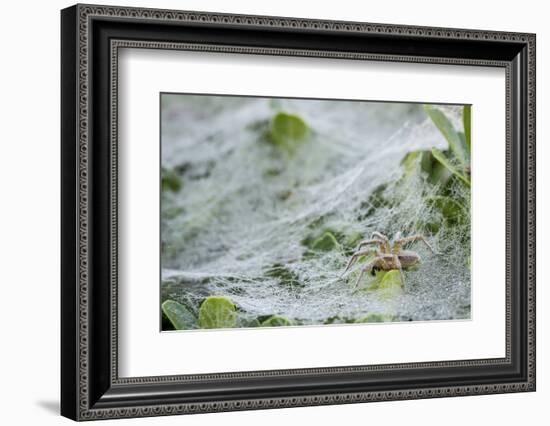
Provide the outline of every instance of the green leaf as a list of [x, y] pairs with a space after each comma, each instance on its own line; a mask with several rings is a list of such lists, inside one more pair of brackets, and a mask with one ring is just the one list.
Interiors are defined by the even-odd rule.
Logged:
[[467, 145], [466, 144], [465, 134], [462, 132], [461, 131], [457, 132], [457, 133], [463, 145]]
[[404, 291], [400, 270], [390, 270], [388, 271], [377, 271], [374, 279], [368, 282], [365, 287], [360, 288], [359, 291], [375, 292], [382, 300], [390, 300], [399, 295], [402, 295]]
[[345, 317], [341, 317], [337, 315], [334, 316], [326, 318], [323, 322], [323, 324], [338, 324], [355, 323], [355, 321], [356, 320]]
[[434, 162], [431, 173], [429, 176], [429, 182], [433, 184], [440, 184], [441, 187], [444, 187], [452, 176], [452, 173], [444, 166], [432, 155], [431, 159], [432, 157]]
[[176, 329], [173, 324], [167, 317], [164, 313], [163, 311], [161, 317], [162, 317], [161, 322], [161, 331], [171, 331], [176, 330]]
[[425, 110], [433, 122], [443, 135], [447, 141], [450, 149], [464, 168], [468, 165], [469, 161], [468, 149], [465, 144], [461, 139], [451, 122], [449, 120], [441, 110], [431, 105], [425, 105]]
[[340, 249], [340, 245], [336, 239], [336, 238], [332, 233], [327, 231], [322, 236], [317, 239], [312, 243], [311, 248], [314, 251], [331, 251], [336, 249]]
[[[383, 270], [376, 270], [374, 278], [369, 279], [365, 280], [367, 283], [359, 283], [360, 288], [358, 289], [361, 291], [372, 291], [378, 289], [383, 279], [387, 272]], [[354, 284], [361, 271], [356, 271], [354, 274], [350, 274], [350, 278]], [[362, 257], [358, 259], [358, 263], [363, 262], [368, 258], [366, 256], [362, 256]], [[370, 278], [370, 274], [364, 274], [364, 277], [367, 276]]]
[[256, 318], [245, 318], [239, 317], [237, 323], [237, 327], [244, 328], [253, 328], [260, 327], [261, 325], [260, 321]]
[[277, 279], [281, 285], [290, 286], [290, 287], [299, 286], [303, 286], [299, 279], [299, 276], [290, 269], [282, 264], [276, 262], [273, 266], [266, 270], [265, 276]]
[[445, 196], [436, 196], [427, 197], [427, 202], [438, 210], [449, 224], [453, 225], [461, 222], [466, 219], [466, 211], [462, 204], [452, 198]]
[[263, 321], [261, 324], [262, 327], [266, 327], [287, 326], [291, 326], [295, 324], [292, 321], [285, 317], [281, 316], [277, 316], [275, 315]]
[[182, 185], [181, 180], [175, 171], [170, 169], [163, 168], [161, 170], [161, 188], [164, 193], [166, 191], [177, 192], [180, 190]]
[[229, 298], [221, 296], [209, 296], [204, 300], [199, 309], [199, 316], [198, 321], [200, 328], [210, 329], [217, 328], [231, 328], [235, 327], [237, 320], [236, 308]]
[[354, 250], [354, 249], [359, 242], [364, 239], [364, 237], [362, 233], [358, 232], [355, 231], [345, 235], [343, 240], [343, 244], [346, 248], [347, 249]]
[[471, 186], [469, 178], [461, 173], [455, 166], [451, 164], [450, 160], [439, 150], [436, 148], [432, 148], [432, 155], [446, 168], [453, 174], [456, 176], [469, 187]]
[[404, 171], [402, 179], [404, 181], [414, 176], [416, 172], [420, 169], [422, 172], [427, 174], [430, 183], [435, 184], [445, 185], [451, 176], [452, 174], [435, 159], [430, 150], [423, 150], [421, 151], [412, 151], [405, 155], [401, 162]]
[[278, 112], [271, 120], [269, 132], [270, 140], [276, 145], [286, 150], [291, 153], [295, 151], [299, 143], [305, 140], [309, 134], [309, 128], [302, 118], [296, 115], [283, 112]]
[[467, 148], [468, 152], [469, 156], [470, 155], [471, 149], [471, 105], [465, 105], [463, 108], [463, 121], [465, 140], [465, 144]]
[[301, 244], [307, 247], [311, 250], [315, 244], [317, 246], [316, 250], [322, 250], [321, 246], [328, 246], [329, 249], [338, 248], [336, 249], [354, 250], [357, 243], [363, 239], [364, 239], [364, 235], [345, 223], [332, 223], [327, 226], [323, 220], [318, 219], [308, 225], [308, 228], [312, 230], [305, 238], [301, 240]]
[[394, 316], [389, 314], [370, 313], [366, 316], [362, 318], [355, 321], [357, 323], [366, 323], [389, 322], [393, 321]]
[[412, 173], [416, 168], [418, 162], [422, 155], [422, 151], [411, 151], [405, 155], [401, 161], [401, 165], [403, 166], [405, 173], [406, 174]]
[[176, 330], [184, 330], [193, 329], [197, 328], [197, 321], [195, 316], [183, 305], [175, 301], [171, 300], [166, 300], [161, 306], [162, 311], [164, 314], [172, 324]]
[[378, 287], [379, 294], [381, 298], [386, 299], [391, 299], [399, 295], [403, 294], [403, 285], [401, 277], [401, 274], [399, 270], [389, 270], [384, 276]]
[[419, 167], [424, 171], [423, 156], [424, 158], [423, 151], [411, 151], [405, 155], [401, 161], [401, 165], [403, 168], [404, 173], [403, 174], [403, 180], [406, 180], [414, 176], [417, 171]]

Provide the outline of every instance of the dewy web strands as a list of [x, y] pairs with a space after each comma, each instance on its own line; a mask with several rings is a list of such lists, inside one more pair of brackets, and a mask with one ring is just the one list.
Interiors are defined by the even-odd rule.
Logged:
[[[353, 285], [361, 264], [346, 278], [341, 275], [359, 238], [368, 238], [374, 230], [392, 237], [417, 234], [419, 225], [438, 221], [440, 213], [428, 199], [437, 199], [437, 185], [430, 184], [417, 164], [405, 177], [402, 159], [412, 150], [449, 149], [445, 139], [418, 104], [179, 95], [162, 94], [162, 166], [181, 176], [181, 189], [162, 194], [162, 298], [178, 301], [196, 312], [201, 300], [210, 295], [224, 295], [232, 300], [243, 318], [278, 315], [306, 324], [348, 322], [371, 314], [392, 315], [395, 321], [470, 318], [470, 236], [469, 191], [456, 185], [457, 197], [464, 199], [465, 222], [433, 227], [427, 238], [440, 254], [435, 256], [421, 242], [408, 247], [421, 255], [422, 261], [416, 270], [404, 271], [407, 291], [389, 300]], [[310, 129], [309, 138], [290, 153], [265, 141], [266, 124], [277, 111], [286, 111], [301, 117]], [[460, 128], [462, 106], [441, 106], [441, 110]], [[329, 249], [312, 247], [312, 241], [324, 238], [335, 247]], [[376, 278], [368, 273], [365, 283]]]

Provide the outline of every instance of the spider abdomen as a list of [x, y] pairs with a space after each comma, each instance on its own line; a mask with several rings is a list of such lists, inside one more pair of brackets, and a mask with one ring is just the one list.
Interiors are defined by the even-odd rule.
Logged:
[[416, 252], [412, 251], [402, 251], [398, 253], [398, 258], [401, 264], [402, 268], [406, 268], [414, 265], [420, 262], [421, 258], [420, 257]]

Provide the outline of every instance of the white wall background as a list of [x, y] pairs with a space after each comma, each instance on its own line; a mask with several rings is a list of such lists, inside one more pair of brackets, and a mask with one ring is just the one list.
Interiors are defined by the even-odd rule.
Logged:
[[[59, 10], [73, 3], [61, 0], [12, 2], [2, 6], [0, 84], [0, 353], [0, 417], [5, 425], [32, 424], [51, 425], [70, 423], [58, 416], [59, 392], [59, 36]], [[341, 423], [384, 425], [470, 425], [483, 421], [501, 425], [532, 424], [547, 424], [550, 395], [550, 330], [549, 272], [543, 268], [550, 251], [544, 243], [549, 236], [550, 199], [547, 188], [550, 184], [550, 168], [545, 166], [550, 159], [549, 137], [550, 129], [545, 119], [550, 113], [548, 86], [550, 73], [550, 34], [544, 2], [535, 0], [513, 1], [505, 0], [495, 1], [463, 0], [458, 2], [390, 0], [383, 2], [361, 2], [350, 0], [331, 2], [285, 0], [269, 1], [235, 0], [125, 0], [115, 1], [103, 0], [102, 4], [111, 4], [252, 14], [259, 14], [420, 25], [533, 32], [537, 33], [538, 183], [538, 349], [538, 391], [534, 393], [290, 409], [162, 418], [108, 421], [101, 424], [212, 425], [216, 424], [263, 425], [300, 424], [330, 425]]]

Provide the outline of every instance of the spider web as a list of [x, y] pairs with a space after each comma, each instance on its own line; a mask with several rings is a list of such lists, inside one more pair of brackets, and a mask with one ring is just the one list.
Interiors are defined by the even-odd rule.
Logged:
[[[447, 150], [447, 143], [419, 106], [411, 104], [300, 100], [275, 100], [251, 98], [176, 95], [162, 95], [162, 165], [176, 168], [182, 177], [183, 186], [180, 192], [164, 194], [162, 204], [162, 297], [177, 300], [195, 311], [206, 295], [223, 295], [231, 298], [243, 318], [267, 315], [281, 315], [308, 325], [322, 323], [329, 318], [351, 319], [363, 317], [371, 313], [392, 314], [398, 320], [468, 319], [470, 312], [470, 271], [467, 263], [470, 253], [469, 201], [464, 203], [468, 220], [458, 225], [442, 227], [427, 239], [443, 256], [433, 256], [421, 242], [407, 246], [421, 255], [423, 261], [417, 271], [404, 271], [408, 292], [391, 300], [383, 300], [372, 293], [354, 290], [353, 274], [347, 280], [340, 277], [349, 258], [349, 250], [312, 251], [303, 243], [330, 230], [346, 236], [359, 235], [368, 238], [374, 230], [391, 236], [415, 234], [417, 223], [436, 220], [438, 213], [424, 201], [437, 193], [437, 187], [428, 183], [419, 168], [404, 181], [401, 160], [410, 151], [435, 147]], [[264, 140], [265, 124], [277, 109], [300, 115], [313, 130], [310, 139], [302, 144], [294, 155], [285, 154]], [[461, 108], [448, 106], [444, 109], [458, 126]], [[469, 200], [469, 194], [459, 193], [464, 200]]]

